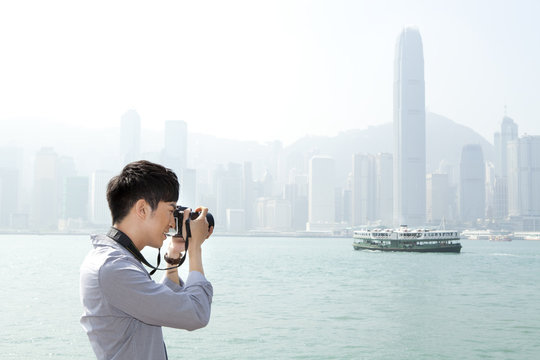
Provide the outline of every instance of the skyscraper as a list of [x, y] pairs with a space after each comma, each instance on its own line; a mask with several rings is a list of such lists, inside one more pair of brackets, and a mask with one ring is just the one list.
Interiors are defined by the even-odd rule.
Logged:
[[335, 224], [334, 220], [335, 218], [334, 179], [333, 177], [335, 164], [333, 159], [329, 157], [316, 156], [310, 159], [309, 165], [308, 200], [308, 223], [305, 230], [311, 231], [322, 230], [326, 231], [334, 229]]
[[426, 220], [426, 177], [425, 142], [425, 93], [423, 47], [419, 31], [415, 28], [405, 28], [399, 36], [396, 44], [394, 68], [394, 117], [393, 121], [394, 133], [394, 225], [406, 224], [411, 225], [423, 225]]
[[[508, 155], [507, 159], [509, 172], [508, 181], [508, 193], [509, 215], [513, 217], [523, 217], [523, 230], [532, 230], [537, 231], [540, 224], [540, 136], [525, 136], [508, 142]], [[534, 226], [526, 225], [531, 222]]]
[[72, 176], [65, 179], [64, 193], [65, 192], [63, 207], [63, 216], [65, 220], [74, 219], [79, 219], [85, 222], [88, 218], [89, 185], [89, 178], [86, 176]]
[[472, 222], [485, 217], [485, 165], [481, 146], [476, 144], [464, 145], [462, 152], [460, 166], [460, 212], [462, 221], [468, 222]]
[[494, 199], [493, 212], [493, 217], [498, 219], [506, 217], [509, 212], [510, 200], [508, 197], [508, 188], [509, 174], [508, 157], [509, 148], [508, 145], [515, 140], [518, 139], [518, 126], [512, 119], [505, 115], [503, 118], [501, 125], [501, 131], [494, 134], [495, 156], [495, 169], [496, 177], [493, 183], [493, 195]]
[[376, 219], [380, 220], [385, 226], [391, 226], [393, 219], [393, 158], [392, 154], [384, 153], [380, 153], [376, 155], [375, 162], [376, 190]]
[[121, 132], [120, 136], [121, 144], [121, 159], [123, 165], [133, 161], [139, 160], [140, 155], [141, 129], [141, 120], [139, 114], [135, 110], [131, 109], [124, 114], [121, 119]]
[[448, 218], [449, 203], [448, 198], [449, 193], [448, 178], [448, 174], [440, 174], [434, 173], [427, 175], [427, 196], [426, 200], [427, 208], [427, 222], [435, 225]]
[[110, 225], [112, 220], [106, 196], [107, 185], [110, 179], [113, 175], [109, 171], [101, 170], [97, 170], [91, 174], [90, 181], [90, 198], [89, 202], [90, 210], [90, 221], [95, 225]]
[[44, 147], [38, 151], [35, 157], [34, 170], [34, 194], [32, 212], [32, 220], [34, 228], [38, 230], [57, 230], [58, 226], [58, 215], [59, 211], [58, 204], [58, 156], [54, 150], [49, 147]]
[[499, 134], [498, 132], [494, 134], [494, 139], [496, 155], [496, 160], [495, 165], [497, 175], [505, 180], [508, 176], [507, 153], [508, 153], [507, 146], [509, 141], [516, 140], [518, 137], [518, 126], [509, 116], [504, 116], [501, 125], [501, 131]]
[[23, 162], [23, 152], [22, 148], [6, 147], [0, 147], [0, 227], [11, 227], [12, 223], [11, 219], [18, 210], [19, 205], [22, 179], [21, 169], [21, 165]]
[[165, 122], [165, 132], [163, 156], [163, 164], [168, 167], [174, 170], [176, 174], [180, 174], [182, 169], [187, 168], [187, 124], [183, 121], [170, 120]]
[[194, 169], [189, 169], [183, 168], [181, 172], [177, 174], [180, 185], [180, 189], [179, 202], [182, 206], [186, 206], [193, 209], [198, 205], [197, 201], [196, 170]]
[[353, 178], [352, 193], [353, 199], [352, 204], [353, 226], [366, 225], [369, 221], [374, 220], [375, 216], [376, 194], [375, 160], [373, 155], [367, 154], [355, 154], [353, 157]]

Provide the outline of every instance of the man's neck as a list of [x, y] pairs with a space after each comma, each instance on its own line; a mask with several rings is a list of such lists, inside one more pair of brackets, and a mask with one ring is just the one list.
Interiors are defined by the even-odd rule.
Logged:
[[141, 238], [137, 236], [138, 232], [136, 227], [131, 224], [130, 225], [128, 221], [121, 221], [123, 222], [113, 224], [115, 225], [112, 226], [121, 231], [128, 236], [138, 250], [140, 251], [146, 246], [143, 242]]

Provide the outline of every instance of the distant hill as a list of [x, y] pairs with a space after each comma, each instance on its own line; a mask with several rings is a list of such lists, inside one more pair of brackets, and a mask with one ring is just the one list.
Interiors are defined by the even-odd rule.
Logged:
[[[305, 137], [285, 148], [285, 161], [288, 165], [307, 172], [307, 160], [314, 155], [330, 155], [336, 160], [336, 177], [343, 186], [348, 175], [352, 170], [352, 156], [356, 153], [364, 153], [375, 154], [383, 152], [388, 153], [393, 153], [393, 123], [389, 123], [370, 127], [364, 130], [351, 130], [343, 132], [334, 137]], [[455, 167], [458, 172], [462, 149], [465, 144], [480, 144], [483, 150], [485, 161], [493, 161], [494, 155], [494, 147], [480, 135], [468, 127], [459, 124], [443, 116], [427, 112], [426, 117], [426, 166], [428, 172], [433, 172], [438, 169], [441, 162]]]

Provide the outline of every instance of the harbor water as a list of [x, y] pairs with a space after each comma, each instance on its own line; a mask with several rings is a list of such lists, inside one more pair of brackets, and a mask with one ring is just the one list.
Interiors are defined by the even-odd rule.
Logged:
[[[214, 236], [205, 243], [203, 254], [206, 275], [215, 287], [211, 320], [206, 328], [192, 332], [164, 328], [164, 333], [170, 359], [538, 359], [540, 352], [540, 241], [491, 242], [463, 240], [461, 254], [421, 253], [400, 253], [352, 250], [352, 239], [337, 238], [233, 237]], [[1, 299], [0, 359], [90, 359], [95, 358], [79, 320], [82, 311], [78, 290], [79, 265], [90, 248], [89, 236], [23, 235], [0, 235], [0, 274]], [[145, 249], [144, 255], [155, 263], [156, 249]], [[184, 264], [182, 274], [187, 275]]]

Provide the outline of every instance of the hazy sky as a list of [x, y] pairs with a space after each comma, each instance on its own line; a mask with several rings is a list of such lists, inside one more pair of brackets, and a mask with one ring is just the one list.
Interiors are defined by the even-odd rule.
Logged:
[[0, 121], [4, 127], [9, 120], [20, 118], [41, 118], [49, 122], [77, 124], [88, 127], [119, 126], [121, 114], [133, 107], [140, 113], [143, 128], [161, 129], [165, 120], [178, 119], [187, 121], [190, 131], [237, 139], [271, 140], [280, 139], [287, 143], [305, 135], [333, 135], [343, 131], [392, 121], [392, 91], [394, 46], [401, 29], [407, 25], [417, 25], [423, 38], [426, 87], [426, 105], [428, 109], [471, 127], [491, 141], [493, 132], [498, 129], [506, 106], [507, 112], [519, 125], [519, 133], [540, 134], [540, 1], [400, 1], [111, 1], [18, 1], [0, 2]]

